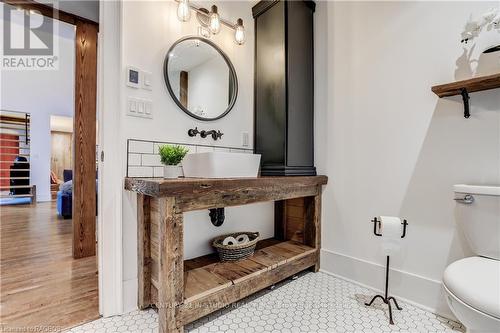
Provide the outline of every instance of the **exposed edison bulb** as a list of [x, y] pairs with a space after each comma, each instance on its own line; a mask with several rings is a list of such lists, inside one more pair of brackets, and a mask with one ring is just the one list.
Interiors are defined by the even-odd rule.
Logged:
[[245, 30], [243, 24], [243, 20], [240, 18], [239, 18], [235, 27], [235, 42], [239, 45], [241, 45], [245, 43]]
[[190, 20], [191, 14], [190, 8], [189, 5], [189, 0], [179, 0], [177, 11], [177, 15], [179, 20], [183, 22], [186, 22]]
[[221, 26], [220, 18], [218, 13], [217, 6], [213, 5], [211, 8], [209, 24], [209, 28], [212, 33], [215, 34], [219, 33]]

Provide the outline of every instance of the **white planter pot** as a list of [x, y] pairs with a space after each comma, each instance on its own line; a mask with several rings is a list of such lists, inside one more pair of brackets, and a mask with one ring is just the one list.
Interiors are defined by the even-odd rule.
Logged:
[[181, 165], [175, 165], [177, 166], [169, 165], [164, 165], [164, 178], [171, 179], [169, 178], [174, 178], [183, 177], [183, 170]]

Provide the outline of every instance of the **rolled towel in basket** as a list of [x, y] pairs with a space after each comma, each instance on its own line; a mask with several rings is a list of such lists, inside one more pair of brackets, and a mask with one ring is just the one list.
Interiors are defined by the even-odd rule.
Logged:
[[238, 244], [238, 242], [234, 237], [230, 236], [229, 236], [225, 238], [222, 243], [224, 245], [234, 245]]
[[247, 234], [241, 234], [236, 237], [236, 240], [239, 245], [240, 244], [244, 244], [249, 242], [249, 238]]

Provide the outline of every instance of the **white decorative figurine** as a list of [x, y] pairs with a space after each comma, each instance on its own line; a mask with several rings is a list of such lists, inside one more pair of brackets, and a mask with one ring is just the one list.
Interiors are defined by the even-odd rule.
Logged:
[[[491, 8], [485, 13], [481, 16], [479, 20], [469, 20], [466, 25], [462, 34], [462, 38], [461, 42], [466, 44], [470, 41], [479, 36], [479, 35], [483, 30], [490, 31], [494, 29], [498, 30], [500, 32], [500, 8]], [[500, 45], [496, 45], [484, 51], [484, 53], [489, 53], [497, 51], [500, 51]]]

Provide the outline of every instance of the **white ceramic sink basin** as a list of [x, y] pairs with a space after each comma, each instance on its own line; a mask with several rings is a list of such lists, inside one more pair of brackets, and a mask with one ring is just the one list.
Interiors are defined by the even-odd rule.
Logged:
[[207, 152], [205, 153], [196, 153], [186, 155], [182, 162], [183, 169], [185, 177], [206, 178], [242, 178], [257, 177], [260, 164], [260, 154], [238, 153], [212, 152]]

